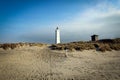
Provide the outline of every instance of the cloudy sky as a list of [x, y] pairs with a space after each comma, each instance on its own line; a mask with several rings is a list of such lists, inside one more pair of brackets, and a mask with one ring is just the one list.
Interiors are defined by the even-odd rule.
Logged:
[[106, 38], [120, 38], [120, 0], [0, 0], [0, 43], [11, 42], [35, 42], [54, 43], [55, 41], [55, 28], [58, 26], [60, 28], [61, 34], [61, 42], [62, 42], [83, 41], [81, 40], [89, 41], [91, 35], [95, 34], [99, 35], [100, 40], [101, 39]]

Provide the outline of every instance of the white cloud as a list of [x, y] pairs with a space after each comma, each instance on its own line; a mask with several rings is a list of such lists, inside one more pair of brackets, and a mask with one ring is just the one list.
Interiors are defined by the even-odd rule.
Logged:
[[[74, 40], [78, 39], [82, 40], [81, 37], [84, 39], [90, 39], [87, 37], [93, 34], [97, 34], [105, 37], [102, 38], [111, 38], [112, 35], [112, 38], [119, 37], [120, 33], [119, 34], [120, 30], [119, 26], [120, 22], [120, 7], [114, 4], [107, 1], [108, 2], [103, 2], [96, 5], [97, 6], [92, 6], [92, 7], [87, 9], [83, 12], [81, 14], [81, 12], [77, 15], [74, 17], [72, 18], [74, 19], [67, 21], [69, 22], [61, 23], [62, 25], [62, 31], [63, 29], [62, 34], [63, 32], [62, 36], [69, 36], [64, 38], [66, 38], [71, 37], [68, 35], [77, 35], [76, 38], [75, 36], [72, 37], [75, 37], [74, 39]], [[71, 40], [73, 40], [72, 38]], [[117, 27], [114, 27], [115, 26]], [[111, 33], [113, 34], [110, 34]], [[107, 36], [104, 36], [105, 35]]]

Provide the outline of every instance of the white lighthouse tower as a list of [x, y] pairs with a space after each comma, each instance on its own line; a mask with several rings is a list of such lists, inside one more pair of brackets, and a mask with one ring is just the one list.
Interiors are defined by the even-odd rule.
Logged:
[[57, 27], [55, 31], [55, 42], [56, 44], [60, 43], [60, 31], [58, 27]]

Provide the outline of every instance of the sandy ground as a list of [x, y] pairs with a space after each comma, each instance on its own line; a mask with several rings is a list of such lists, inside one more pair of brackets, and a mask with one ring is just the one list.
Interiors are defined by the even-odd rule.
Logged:
[[37, 47], [33, 46], [35, 47], [25, 47], [12, 50], [6, 50], [0, 49], [0, 80], [120, 80], [120, 51], [114, 51], [102, 53], [103, 52], [97, 52], [94, 50], [88, 50], [80, 52], [69, 52], [68, 50], [67, 54], [67, 58], [65, 54], [67, 52], [63, 51], [56, 51], [50, 50], [47, 46], [43, 47]]

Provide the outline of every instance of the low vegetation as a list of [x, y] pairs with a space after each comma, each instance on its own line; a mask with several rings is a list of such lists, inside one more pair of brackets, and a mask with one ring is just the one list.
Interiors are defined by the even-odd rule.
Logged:
[[[91, 50], [95, 50], [104, 52], [107, 51], [116, 50], [120, 50], [120, 38], [115, 38], [117, 39], [102, 39], [98, 41], [93, 42], [95, 41], [87, 41], [83, 42], [83, 41], [74, 42], [59, 44], [53, 44], [49, 47], [53, 50], [63, 50], [76, 51]], [[20, 48], [21, 47], [28, 46], [32, 47], [30, 46], [36, 46], [41, 47], [46, 44], [38, 43], [3, 43], [5, 44], [0, 44], [0, 48], [3, 48], [4, 50], [11, 49]]]
[[93, 42], [95, 41], [91, 42], [93, 41], [87, 41], [85, 42], [81, 41], [77, 42], [73, 42], [62, 44], [54, 44], [50, 46], [52, 47], [49, 47], [53, 50], [64, 50], [68, 49], [70, 51], [76, 51], [74, 50], [78, 51], [87, 50], [96, 49], [98, 51], [102, 51], [102, 52], [114, 50], [120, 50], [120, 38], [116, 38], [118, 39], [104, 39], [97, 41]]
[[41, 47], [45, 44], [39, 43], [3, 43], [5, 44], [0, 44], [0, 48], [3, 48], [5, 50], [9, 49], [13, 49], [22, 47], [27, 46], [36, 46]]

